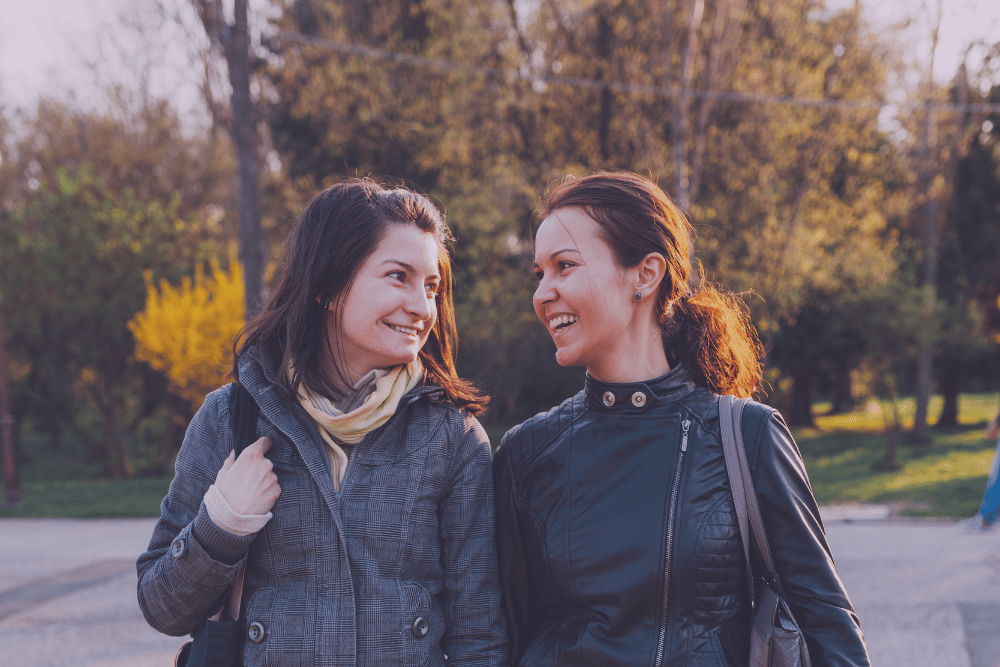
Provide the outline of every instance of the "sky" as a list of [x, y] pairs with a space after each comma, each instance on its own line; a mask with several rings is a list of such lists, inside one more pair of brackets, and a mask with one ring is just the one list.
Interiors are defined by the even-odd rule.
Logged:
[[[154, 27], [154, 38], [140, 47], [127, 44], [113, 28], [122, 14], [136, 20], [151, 20], [142, 8], [148, 6], [148, 0], [0, 0], [3, 21], [0, 25], [0, 104], [9, 107], [29, 107], [42, 93], [69, 94], [71, 90], [79, 99], [94, 95], [94, 81], [135, 77], [134, 69], [122, 66], [123, 61], [143, 60], [151, 66], [147, 70], [153, 88], [171, 95], [194, 108], [197, 94], [188, 83], [196, 73], [185, 72], [186, 61], [181, 50], [169, 46], [170, 39]], [[944, 0], [944, 11], [935, 66], [936, 80], [946, 82], [958, 69], [960, 55], [970, 41], [1000, 42], [1000, 0]], [[936, 0], [864, 0], [864, 11], [880, 25], [887, 26], [909, 16], [914, 19], [905, 33], [911, 59], [925, 69], [929, 50], [930, 15], [925, 6], [937, 7]], [[826, 0], [829, 7], [850, 6], [855, 0]]]

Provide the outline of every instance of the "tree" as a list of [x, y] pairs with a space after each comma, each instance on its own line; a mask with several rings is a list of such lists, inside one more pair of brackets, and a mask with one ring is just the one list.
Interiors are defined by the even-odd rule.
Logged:
[[240, 254], [244, 269], [246, 317], [251, 317], [263, 307], [264, 283], [266, 255], [260, 214], [258, 129], [257, 110], [251, 94], [251, 82], [252, 70], [250, 30], [248, 20], [248, 0], [234, 0], [234, 19], [231, 25], [225, 17], [222, 0], [192, 0], [211, 44], [226, 59], [231, 89], [232, 114], [228, 126], [236, 151], [238, 167], [238, 189], [240, 224]]
[[[0, 213], [0, 290], [6, 298], [9, 351], [25, 369], [19, 385], [21, 412], [30, 409], [68, 427], [104, 462], [107, 472], [120, 479], [134, 473], [126, 432], [156, 406], [143, 405], [142, 377], [132, 372], [131, 358], [134, 342], [125, 324], [142, 307], [145, 294], [142, 272], [149, 269], [156, 278], [181, 279], [193, 259], [205, 259], [212, 235], [197, 222], [187, 222], [177, 214], [179, 200], [141, 202], [131, 190], [114, 193], [85, 164], [74, 170], [57, 169], [54, 182], [41, 181], [20, 207]], [[82, 404], [92, 407], [98, 415], [102, 434], [96, 438], [79, 422]]]
[[[938, 280], [940, 333], [937, 339], [935, 364], [940, 390], [944, 397], [944, 406], [936, 425], [940, 427], [956, 426], [958, 410], [958, 396], [964, 381], [969, 378], [983, 380], [983, 375], [997, 372], [996, 351], [990, 344], [989, 329], [998, 329], [996, 298], [1000, 291], [1000, 146], [1000, 113], [983, 115], [968, 113], [958, 118], [962, 126], [957, 140], [963, 144], [956, 152], [953, 188], [945, 206], [945, 227], [941, 241]], [[994, 87], [981, 101], [1000, 103], [1000, 87]]]
[[[853, 287], [876, 284], [894, 269], [885, 208], [893, 195], [885, 174], [894, 179], [893, 148], [879, 128], [877, 114], [891, 52], [876, 39], [856, 8], [834, 13], [809, 0], [743, 4], [737, 0], [654, 2], [650, 0], [585, 0], [533, 3], [426, 0], [417, 4], [388, 0], [367, 3], [295, 1], [276, 19], [275, 58], [269, 61], [271, 135], [295, 190], [303, 194], [337, 177], [372, 174], [418, 187], [445, 201], [456, 233], [456, 296], [465, 368], [497, 394], [489, 418], [511, 422], [566, 394], [577, 377], [538, 363], [546, 344], [530, 308], [531, 214], [552, 179], [604, 168], [620, 168], [657, 176], [673, 174], [667, 189], [677, 197], [690, 197], [690, 214], [697, 231], [696, 252], [714, 280], [764, 295], [753, 303], [755, 322], [767, 338], [820, 294], [838, 295], [844, 281]], [[755, 102], [755, 96], [831, 99], [855, 104], [844, 108]], [[707, 92], [727, 91], [743, 98], [727, 99]], [[547, 399], [536, 385], [555, 387]]]
[[202, 266], [197, 266], [194, 278], [184, 278], [179, 287], [174, 287], [165, 279], [154, 285], [151, 270], [144, 273], [147, 294], [145, 308], [128, 322], [128, 328], [136, 338], [135, 357], [167, 376], [172, 392], [191, 403], [194, 408], [200, 405], [206, 394], [222, 385], [232, 365], [233, 342], [243, 324], [242, 310], [244, 302], [242, 272], [235, 256], [231, 256], [228, 270], [223, 269], [216, 259], [211, 260], [211, 273], [206, 275]]

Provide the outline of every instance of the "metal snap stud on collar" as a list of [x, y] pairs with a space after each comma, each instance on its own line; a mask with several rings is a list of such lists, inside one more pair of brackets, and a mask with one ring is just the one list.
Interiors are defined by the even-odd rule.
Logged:
[[615, 397], [613, 393], [608, 391], [603, 394], [603, 402], [606, 407], [612, 407], [615, 403]]
[[645, 394], [640, 391], [638, 391], [633, 394], [632, 398], [632, 402], [635, 407], [641, 407], [645, 405], [646, 399]]

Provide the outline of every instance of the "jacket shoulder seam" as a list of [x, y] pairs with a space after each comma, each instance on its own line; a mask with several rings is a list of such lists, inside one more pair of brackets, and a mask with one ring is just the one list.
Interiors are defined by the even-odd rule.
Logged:
[[[579, 392], [546, 412], [538, 414], [507, 432], [502, 439], [501, 446], [507, 450], [508, 463], [512, 473], [515, 477], [540, 454], [544, 447], [558, 438], [577, 421], [583, 416], [583, 392]], [[534, 435], [537, 428], [544, 429], [550, 421], [556, 421], [566, 417], [566, 422], [553, 433], [537, 439]], [[517, 460], [515, 467], [510, 446], [515, 444]]]

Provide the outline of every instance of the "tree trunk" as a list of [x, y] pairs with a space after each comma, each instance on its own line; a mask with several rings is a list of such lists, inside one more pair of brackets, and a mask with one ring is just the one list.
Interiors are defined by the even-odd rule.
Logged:
[[[606, 86], [601, 89], [601, 104], [599, 126], [598, 131], [600, 152], [603, 163], [602, 168], [608, 167], [611, 151], [611, 127], [613, 96], [611, 89]], [[614, 35], [610, 17], [603, 13], [599, 19], [597, 46], [598, 56], [603, 60], [603, 70], [600, 75], [603, 80], [609, 81], [613, 78], [612, 57]]]
[[899, 469], [898, 456], [898, 448], [901, 422], [898, 405], [898, 397], [893, 393], [892, 402], [892, 414], [891, 421], [887, 429], [887, 438], [885, 455], [882, 461], [875, 464], [874, 469], [884, 471]]
[[953, 360], [950, 363], [946, 362], [942, 370], [941, 389], [944, 400], [943, 408], [936, 424], [936, 428], [947, 428], [957, 426], [958, 404], [960, 381], [960, 375], [955, 364]]
[[114, 391], [111, 383], [100, 381], [94, 388], [94, 393], [102, 421], [102, 429], [105, 439], [106, 463], [107, 471], [116, 479], [123, 479], [133, 477], [135, 473], [129, 452], [124, 430], [121, 421], [118, 406], [114, 398]]
[[840, 363], [836, 370], [831, 396], [831, 408], [829, 414], [842, 414], [850, 412], [855, 407], [856, 403], [853, 393], [853, 385], [851, 375], [851, 369], [849, 365], [845, 363]]
[[794, 372], [793, 377], [791, 411], [788, 417], [788, 425], [793, 426], [803, 426], [816, 427], [812, 411], [812, 388], [813, 370], [809, 368]]
[[265, 265], [265, 251], [260, 217], [258, 171], [256, 143], [257, 126], [255, 110], [250, 91], [250, 38], [249, 34], [247, 0], [235, 0], [235, 19], [231, 35], [226, 42], [225, 52], [232, 89], [232, 103], [233, 111], [231, 134], [237, 150], [238, 168], [238, 192], [241, 228], [240, 239], [240, 257], [243, 263], [245, 295], [245, 318], [249, 319], [263, 308], [263, 277]]
[[921, 156], [921, 192], [926, 198], [921, 238], [922, 260], [921, 288], [923, 325], [918, 342], [918, 358], [914, 423], [911, 440], [919, 444], [929, 443], [929, 436], [927, 415], [929, 403], [933, 389], [933, 360], [936, 329], [934, 314], [937, 297], [936, 284], [937, 276], [938, 204], [934, 186], [934, 171], [937, 166], [931, 158], [930, 150], [932, 143], [932, 117], [930, 93], [933, 80], [934, 63], [938, 41], [938, 32], [941, 24], [943, 3], [939, 0], [936, 25], [933, 29], [928, 78], [928, 89], [925, 107], [925, 120]]
[[22, 503], [22, 494], [19, 475], [18, 454], [15, 438], [15, 423], [10, 407], [10, 398], [7, 367], [4, 339], [3, 316], [3, 298], [0, 294], [0, 455], [2, 459], [4, 490], [4, 505], [10, 507], [20, 507]]
[[245, 318], [249, 319], [262, 308], [264, 295], [263, 278], [266, 260], [266, 255], [260, 217], [256, 111], [250, 92], [250, 36], [248, 22], [248, 0], [234, 0], [234, 25], [228, 25], [223, 12], [221, 0], [192, 0], [212, 47], [225, 56], [232, 93], [231, 97], [232, 115], [228, 128], [235, 147], [238, 166], [237, 180], [240, 220], [240, 258], [243, 264], [245, 296]]

